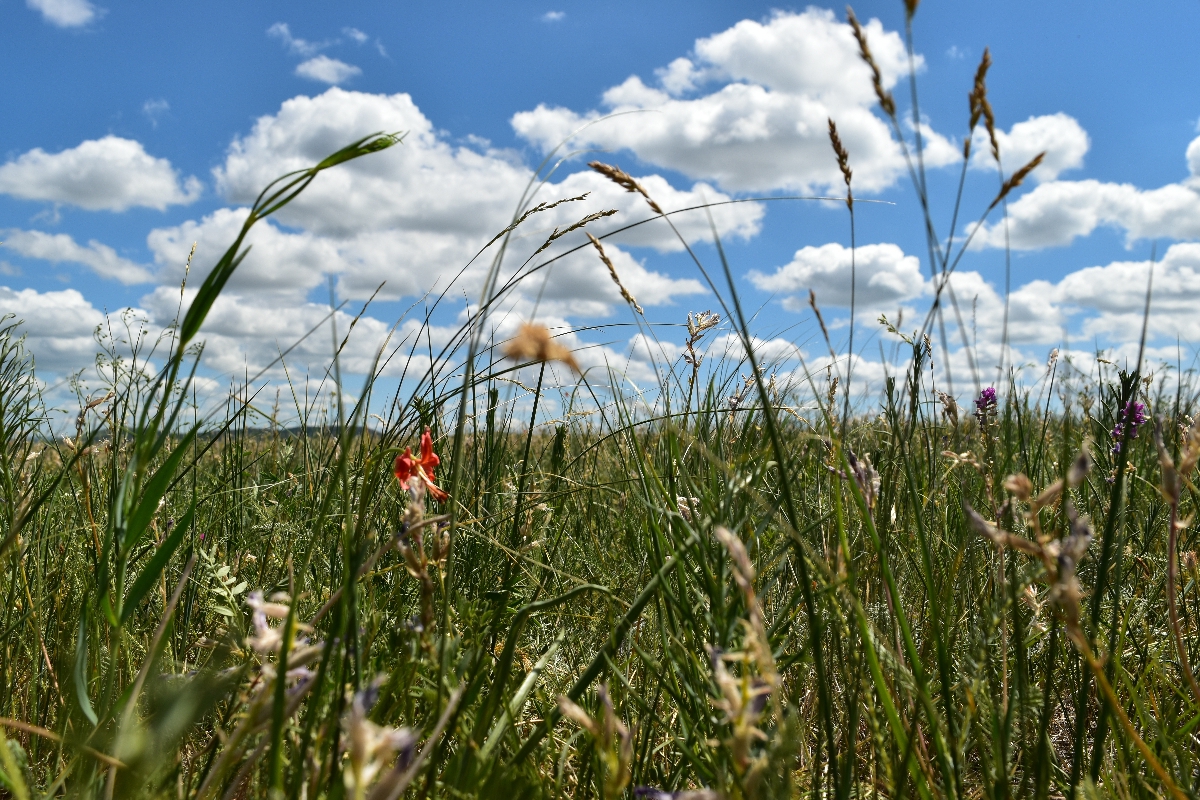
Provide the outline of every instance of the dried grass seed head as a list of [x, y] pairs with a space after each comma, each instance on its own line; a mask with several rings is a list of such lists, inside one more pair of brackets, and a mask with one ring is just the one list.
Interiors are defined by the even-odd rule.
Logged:
[[989, 207], [989, 211], [997, 205], [1014, 189], [1020, 186], [1028, 175], [1039, 166], [1046, 155], [1045, 151], [1038, 154], [1025, 165], [1018, 170], [1003, 184], [1001, 189], [997, 196]]
[[964, 142], [964, 158], [969, 154], [972, 133], [982, 117], [988, 133], [994, 159], [999, 163], [999, 148], [995, 130], [995, 122], [993, 113], [987, 97], [986, 75], [992, 63], [989, 51], [986, 47], [975, 75], [973, 87], [969, 95], [970, 115], [969, 133]]
[[851, 27], [855, 38], [859, 46], [860, 56], [872, 71], [872, 81], [874, 90], [881, 107], [890, 117], [894, 117], [896, 109], [893, 97], [883, 86], [882, 74], [870, 50], [865, 32], [856, 17], [851, 7], [847, 5], [847, 20]]
[[521, 325], [516, 335], [504, 345], [503, 352], [506, 357], [516, 361], [532, 361], [545, 363], [557, 361], [570, 367], [578, 373], [582, 372], [571, 350], [555, 341], [554, 337], [546, 326], [531, 322], [526, 322]]
[[853, 210], [853, 198], [851, 185], [852, 179], [852, 171], [849, 165], [849, 155], [841, 140], [835, 123], [832, 118], [828, 118], [828, 126], [831, 143], [833, 149], [846, 186], [847, 193], [846, 202], [848, 208]]
[[585, 233], [597, 252], [602, 263], [606, 266], [613, 281], [618, 288], [622, 296], [638, 314], [644, 316], [644, 311], [633, 295], [623, 284], [612, 261], [607, 255], [601, 242], [589, 232]]
[[1171, 504], [1177, 506], [1179, 502], [1182, 488], [1180, 477], [1173, 460], [1163, 441], [1161, 420], [1156, 420], [1153, 433], [1153, 438], [1159, 459], [1161, 474], [1161, 490], [1164, 497]]
[[864, 454], [860, 459], [847, 447], [846, 455], [852, 471], [852, 476], [863, 496], [869, 510], [873, 509], [881, 486], [881, 475], [874, 469], [868, 456]]
[[937, 396], [943, 407], [943, 414], [950, 422], [953, 427], [957, 428], [959, 422], [958, 407], [954, 398], [947, 393], [938, 391]]
[[721, 319], [719, 315], [712, 313], [709, 309], [702, 312], [689, 312], [687, 318], [687, 327], [689, 334], [693, 341], [697, 340], [708, 330], [716, 326], [720, 323]]
[[659, 214], [664, 214], [662, 210], [641, 185], [631, 176], [619, 167], [598, 161], [588, 162], [588, 167], [608, 178], [615, 183], [631, 193], [638, 193], [644, 198], [652, 210]]
[[537, 255], [546, 250], [553, 242], [569, 233], [581, 228], [594, 221], [613, 215], [617, 213], [617, 209], [609, 209], [588, 214], [579, 220], [564, 229], [555, 228], [547, 239], [538, 249], [533, 255]]
[[1023, 472], [1018, 474], [1010, 475], [1006, 478], [1003, 485], [1006, 490], [1019, 500], [1023, 502], [1028, 501], [1032, 495], [1032, 482]]

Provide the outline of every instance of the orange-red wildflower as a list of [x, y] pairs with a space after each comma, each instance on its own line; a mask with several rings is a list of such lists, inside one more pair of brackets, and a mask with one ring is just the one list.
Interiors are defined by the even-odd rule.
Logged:
[[404, 453], [396, 458], [394, 466], [395, 476], [402, 485], [406, 485], [411, 478], [415, 476], [421, 479], [437, 502], [443, 502], [448, 499], [448, 495], [434, 483], [435, 476], [434, 470], [440, 463], [440, 459], [433, 451], [432, 437], [429, 427], [426, 427], [421, 438], [419, 459], [413, 456], [410, 448], [406, 448]]

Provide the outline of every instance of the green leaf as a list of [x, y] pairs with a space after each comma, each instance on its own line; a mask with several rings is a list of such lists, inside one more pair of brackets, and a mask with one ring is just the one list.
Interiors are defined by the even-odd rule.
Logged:
[[148, 481], [136, 508], [129, 516], [123, 539], [123, 545], [126, 551], [135, 546], [148, 528], [151, 521], [158, 510], [159, 504], [170, 485], [172, 479], [188, 449], [200, 429], [196, 427], [186, 434], [160, 467]]
[[77, 639], [77, 648], [74, 675], [75, 690], [80, 707], [86, 718], [95, 726], [98, 722], [98, 718], [92, 706], [87, 690], [87, 610], [85, 602], [80, 618]]
[[235, 617], [235, 612], [228, 608], [227, 607], [218, 605], [219, 606], [215, 606], [213, 610], [217, 613], [228, 618], [232, 618]]
[[112, 627], [119, 627], [120, 621], [114, 610], [109, 596], [106, 595], [101, 598], [100, 604], [100, 608], [105, 618]]
[[137, 609], [146, 593], [152, 588], [165, 568], [170, 558], [178, 547], [191, 524], [195, 510], [194, 499], [187, 511], [148, 562], [136, 579], [122, 604], [122, 611], [119, 624], [124, 625]]
[[401, 141], [400, 135], [376, 133], [363, 138], [332, 154], [313, 167], [284, 175], [264, 189], [255, 202], [237, 238], [212, 269], [198, 290], [180, 326], [176, 358], [181, 358], [186, 348], [199, 331], [204, 320], [226, 283], [249, 252], [249, 248], [242, 250], [242, 244], [252, 226], [289, 203], [303, 191], [321, 171], [353, 159], [391, 147]]
[[0, 761], [5, 769], [0, 772], [0, 777], [8, 788], [15, 800], [30, 800], [30, 793], [23, 776], [21, 764], [13, 753], [13, 746], [24, 755], [19, 743], [14, 740], [11, 745], [0, 729]]

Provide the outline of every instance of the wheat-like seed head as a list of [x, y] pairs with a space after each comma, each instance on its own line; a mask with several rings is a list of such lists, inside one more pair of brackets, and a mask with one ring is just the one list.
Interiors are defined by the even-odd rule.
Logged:
[[638, 314], [644, 316], [644, 312], [642, 308], [635, 298], [623, 284], [620, 279], [614, 265], [606, 253], [601, 242], [589, 232], [585, 232], [599, 256], [602, 262], [607, 267], [612, 279], [617, 286], [622, 296], [632, 307]]
[[861, 57], [871, 69], [873, 87], [882, 109], [891, 117], [895, 116], [895, 103], [891, 94], [884, 89], [881, 71], [874, 59], [869, 47], [866, 36], [851, 7], [847, 5], [847, 18], [859, 47]]
[[853, 210], [853, 198], [851, 186], [852, 176], [852, 171], [849, 165], [849, 157], [848, 152], [841, 141], [835, 122], [829, 117], [828, 122], [829, 135], [834, 152], [847, 189], [846, 205], [849, 209]]
[[974, 78], [973, 88], [969, 94], [970, 117], [968, 134], [964, 141], [964, 158], [969, 156], [971, 144], [971, 134], [983, 116], [987, 128], [994, 158], [999, 161], [999, 149], [995, 134], [994, 118], [990, 104], [987, 98], [986, 75], [992, 63], [989, 50], [985, 48]]
[[664, 214], [662, 210], [646, 191], [634, 178], [617, 166], [605, 164], [598, 161], [594, 161], [587, 164], [590, 168], [609, 179], [629, 192], [641, 194], [652, 210], [659, 214]]
[[1039, 166], [1047, 153], [1044, 151], [1038, 154], [1025, 165], [1014, 173], [1002, 186], [1000, 191], [989, 207], [989, 210], [993, 208], [998, 204], [1010, 193], [1012, 189], [1019, 187], [1030, 173]]

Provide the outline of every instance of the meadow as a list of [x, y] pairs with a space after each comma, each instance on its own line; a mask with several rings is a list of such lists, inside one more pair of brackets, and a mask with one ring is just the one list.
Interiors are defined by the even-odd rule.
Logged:
[[[903, 358], [870, 407], [851, 404], [845, 365], [812, 301], [833, 366], [781, 378], [761, 358], [718, 240], [716, 263], [695, 262], [714, 293], [714, 311], [687, 313], [685, 356], [664, 366], [654, 399], [594, 388], [621, 385], [618, 376], [577, 375], [574, 353], [536, 323], [494, 340], [483, 321], [512, 285], [503, 269], [511, 234], [549, 205], [526, 205], [480, 254], [492, 264], [476, 314], [439, 356], [382, 397], [378, 377], [395, 354], [381, 351], [376, 368], [348, 398], [337, 355], [348, 331], [333, 331], [329, 372], [311, 384], [284, 379], [277, 399], [244, 383], [216, 411], [195, 401], [204, 319], [244, 256], [246, 234], [332, 168], [404, 143], [398, 135], [373, 134], [268, 187], [165, 338], [109, 351], [98, 362], [105, 390], [80, 395], [69, 436], [56, 436], [16, 319], [0, 325], [0, 775], [7, 796], [235, 798], [822, 798], [1195, 797], [1200, 795], [1200, 569], [1197, 564], [1197, 389], [1188, 374], [1103, 363], [1087, 373], [1055, 355], [1033, 370], [1004, 365], [994, 386], [977, 378], [964, 406], [939, 390], [947, 321], [959, 313], [947, 279], [968, 245], [930, 235], [939, 290], [923, 324], [890, 333]], [[969, 120], [995, 138], [984, 59], [970, 93]], [[662, 226], [673, 219], [620, 167], [596, 161], [592, 168], [643, 198]], [[853, 163], [830, 121], [831, 152], [845, 175], [847, 213], [853, 226]], [[984, 216], [1003, 213], [1005, 199], [1038, 163], [1007, 173]], [[906, 143], [917, 200], [928, 210], [918, 139]], [[896, 104], [874, 70], [879, 109], [905, 142]], [[737, 355], [704, 354], [719, 333], [741, 342]], [[620, 278], [594, 238], [597, 266]], [[586, 230], [591, 214], [545, 243]], [[536, 252], [512, 280], [536, 275]]]

